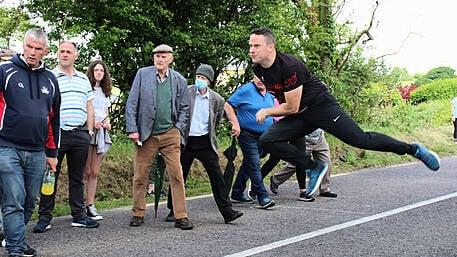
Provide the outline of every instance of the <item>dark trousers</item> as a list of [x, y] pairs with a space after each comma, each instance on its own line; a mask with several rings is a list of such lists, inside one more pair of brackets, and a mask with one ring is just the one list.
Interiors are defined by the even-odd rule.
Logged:
[[85, 209], [84, 198], [84, 189], [83, 176], [85, 168], [90, 140], [90, 136], [87, 130], [83, 130], [65, 131], [61, 130], [61, 138], [58, 156], [58, 161], [57, 170], [55, 174], [55, 180], [54, 193], [51, 195], [47, 195], [41, 194], [40, 199], [40, 203], [38, 211], [40, 220], [50, 221], [52, 218], [52, 212], [55, 206], [55, 196], [57, 191], [58, 179], [60, 174], [62, 162], [66, 155], [66, 158], [68, 171], [69, 191], [69, 203], [71, 210], [71, 215], [76, 219], [82, 219], [87, 217]]
[[416, 147], [383, 134], [375, 132], [364, 132], [353, 119], [346, 114], [339, 105], [336, 100], [330, 93], [326, 92], [321, 95], [305, 110], [299, 113], [287, 116], [272, 125], [260, 138], [260, 143], [264, 150], [281, 159], [295, 164], [298, 172], [303, 172], [307, 169], [316, 167], [316, 163], [304, 151], [289, 143], [290, 140], [310, 133], [316, 129], [320, 128], [346, 143], [352, 146], [363, 149], [370, 150], [396, 153], [402, 155], [407, 153], [412, 155], [416, 152]]
[[456, 139], [457, 139], [457, 118], [456, 121], [453, 122], [454, 127], [453, 138]]
[[[199, 160], [203, 165], [209, 177], [214, 198], [219, 210], [224, 217], [230, 217], [233, 213], [232, 205], [229, 199], [227, 190], [219, 163], [219, 158], [212, 148], [211, 145], [209, 135], [194, 137], [189, 137], [185, 148], [180, 157], [183, 173], [184, 181], [186, 181], [190, 171], [190, 169], [194, 159]], [[167, 207], [173, 211], [171, 190], [169, 190], [168, 194]]]
[[[263, 179], [276, 167], [280, 160], [276, 155], [270, 154], [269, 159], [262, 165], [261, 169], [262, 179]], [[292, 139], [289, 143], [295, 146], [299, 149], [302, 149], [305, 153], [306, 149], [306, 140], [304, 136]], [[297, 172], [297, 168], [296, 170], [296, 175], [297, 181], [299, 185], [299, 188], [306, 188], [306, 173], [304, 172]]]

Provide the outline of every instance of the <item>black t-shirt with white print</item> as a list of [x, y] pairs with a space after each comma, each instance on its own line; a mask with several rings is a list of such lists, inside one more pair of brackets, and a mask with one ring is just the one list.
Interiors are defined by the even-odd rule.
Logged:
[[328, 90], [327, 86], [319, 79], [306, 67], [302, 61], [291, 55], [277, 52], [276, 58], [272, 66], [265, 69], [258, 64], [254, 64], [253, 67], [254, 74], [265, 84], [267, 90], [271, 93], [278, 99], [279, 103], [284, 103], [285, 101], [284, 93], [292, 90], [302, 85], [303, 85], [302, 96], [300, 103], [300, 110], [310, 105], [317, 96]]

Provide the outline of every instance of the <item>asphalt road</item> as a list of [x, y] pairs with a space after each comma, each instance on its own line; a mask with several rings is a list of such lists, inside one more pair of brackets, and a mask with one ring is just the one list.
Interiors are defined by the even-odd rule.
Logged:
[[[318, 197], [314, 203], [299, 202], [296, 182], [290, 181], [280, 186], [278, 195], [271, 195], [278, 205], [270, 210], [258, 210], [252, 205], [234, 205], [236, 209], [243, 211], [245, 215], [232, 224], [225, 224], [211, 196], [188, 199], [189, 218], [194, 222], [194, 230], [186, 231], [174, 228], [174, 223], [163, 222], [168, 211], [165, 205], [160, 205], [158, 218], [153, 218], [153, 206], [149, 206], [144, 226], [138, 227], [129, 227], [128, 223], [131, 215], [130, 207], [101, 211], [105, 218], [98, 229], [72, 228], [70, 216], [55, 218], [52, 222], [52, 227], [48, 232], [41, 234], [32, 233], [33, 222], [28, 225], [26, 240], [33, 247], [38, 250], [41, 256], [151, 256], [210, 256], [457, 256], [457, 157], [442, 159], [440, 172], [429, 171], [422, 163], [414, 163], [377, 169], [367, 169], [355, 171], [344, 175], [332, 177], [332, 188], [340, 195], [335, 199]], [[6, 256], [4, 250], [0, 256]]]

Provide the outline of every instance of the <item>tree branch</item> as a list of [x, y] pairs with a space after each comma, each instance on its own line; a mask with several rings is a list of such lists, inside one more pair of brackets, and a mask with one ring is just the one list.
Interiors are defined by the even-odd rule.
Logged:
[[366, 44], [369, 41], [374, 39], [370, 32], [371, 28], [372, 29], [376, 11], [379, 6], [379, 2], [377, 1], [376, 0], [374, 8], [371, 15], [370, 21], [367, 27], [359, 33], [354, 35], [354, 37], [350, 38], [349, 39], [346, 43], [350, 45], [346, 48], [346, 49], [341, 62], [337, 65], [337, 74], [339, 74], [342, 68], [349, 59], [352, 52], [357, 44], [362, 38], [365, 34], [368, 38], [362, 41], [362, 44]]

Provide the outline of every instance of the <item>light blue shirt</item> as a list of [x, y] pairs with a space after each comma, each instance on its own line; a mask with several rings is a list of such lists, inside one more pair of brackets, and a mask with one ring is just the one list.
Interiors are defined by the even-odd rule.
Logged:
[[456, 118], [457, 118], [457, 97], [454, 97], [451, 102], [452, 102], [453, 106], [453, 117]]
[[95, 98], [89, 79], [85, 74], [78, 71], [74, 70], [71, 78], [61, 71], [58, 66], [52, 71], [58, 79], [61, 96], [60, 119], [60, 128], [64, 130], [71, 130], [84, 125], [87, 120], [87, 103]]
[[209, 90], [206, 91], [205, 95], [201, 95], [197, 89], [195, 98], [195, 102], [191, 120], [190, 123], [190, 127], [189, 136], [200, 136], [205, 135], [209, 133]]

